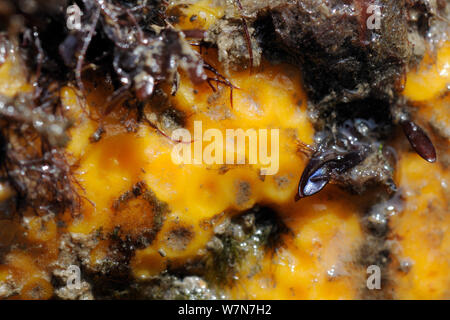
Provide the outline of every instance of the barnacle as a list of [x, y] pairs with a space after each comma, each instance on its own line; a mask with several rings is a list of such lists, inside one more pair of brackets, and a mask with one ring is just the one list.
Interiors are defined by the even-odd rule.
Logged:
[[[180, 299], [361, 299], [448, 299], [450, 294], [449, 259], [449, 97], [449, 5], [442, 1], [296, 1], [210, 0], [190, 1], [88, 0], [74, 1], [83, 14], [80, 29], [66, 29], [68, 1], [29, 0], [36, 5], [25, 6], [8, 0], [0, 8], [0, 270], [0, 299]], [[276, 135], [267, 135], [267, 154], [252, 148], [252, 131], [278, 130]], [[366, 28], [368, 4], [382, 6], [380, 30]], [[229, 149], [226, 137], [231, 129], [245, 132], [244, 149]], [[381, 269], [381, 290], [367, 287], [368, 268], [375, 265]], [[174, 161], [173, 152], [177, 146], [193, 155], [191, 164]], [[204, 156], [237, 160], [223, 164], [195, 159], [196, 149]], [[70, 286], [73, 267], [80, 269], [79, 287]], [[181, 129], [191, 134], [188, 140], [176, 138]], [[273, 175], [264, 175], [272, 164]]]

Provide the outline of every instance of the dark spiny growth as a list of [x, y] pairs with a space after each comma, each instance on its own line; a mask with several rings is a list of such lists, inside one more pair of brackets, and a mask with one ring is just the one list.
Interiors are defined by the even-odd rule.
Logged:
[[[283, 245], [283, 235], [288, 234], [290, 231], [274, 210], [268, 207], [257, 206], [229, 220], [224, 221], [215, 227], [215, 235], [207, 245], [209, 253], [206, 257], [202, 271], [203, 276], [214, 284], [222, 285], [234, 283], [236, 278], [239, 274], [239, 270], [242, 263], [250, 254], [261, 260], [266, 252], [273, 254]], [[254, 272], [258, 272], [257, 265]]]

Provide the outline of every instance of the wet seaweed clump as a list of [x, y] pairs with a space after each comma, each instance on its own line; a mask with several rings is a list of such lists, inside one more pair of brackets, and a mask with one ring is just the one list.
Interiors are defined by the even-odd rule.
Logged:
[[10, 194], [15, 196], [17, 209], [30, 208], [39, 213], [62, 212], [68, 208], [74, 210], [78, 199], [77, 193], [75, 192], [70, 168], [61, 149], [69, 141], [66, 132], [71, 122], [52, 112], [53, 106], [49, 103], [36, 106], [30, 94], [19, 94], [16, 98], [10, 98], [0, 95], [1, 151], [1, 178], [15, 191]]
[[[117, 90], [109, 102], [114, 103], [114, 99], [127, 94], [128, 89], [132, 89], [138, 99], [143, 100], [150, 98], [159, 84], [168, 84], [176, 87], [179, 69], [185, 71], [193, 82], [200, 82], [206, 80], [201, 57], [191, 48], [182, 32], [171, 27], [165, 12], [167, 4], [162, 1], [110, 1], [84, 0], [80, 5], [83, 15], [82, 28], [69, 33], [59, 47], [59, 52], [66, 65], [75, 66], [75, 77], [79, 88], [83, 89], [82, 75], [83, 67], [89, 63], [93, 63], [110, 75]], [[97, 44], [91, 47], [91, 42]]]

